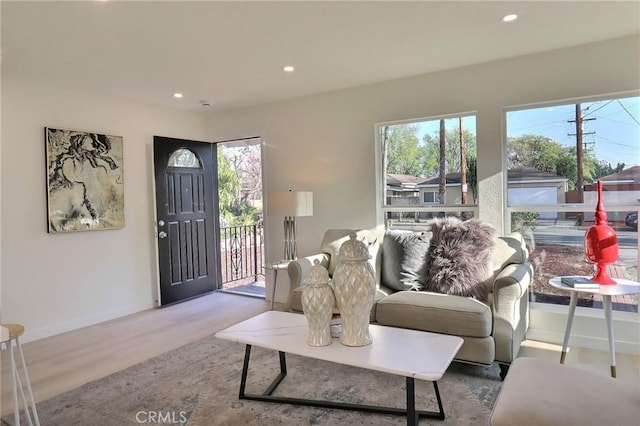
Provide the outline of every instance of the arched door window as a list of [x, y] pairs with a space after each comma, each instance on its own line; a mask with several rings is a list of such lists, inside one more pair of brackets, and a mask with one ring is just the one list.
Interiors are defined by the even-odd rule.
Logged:
[[173, 152], [168, 161], [168, 167], [200, 168], [202, 168], [201, 162], [195, 153], [188, 149], [182, 148]]

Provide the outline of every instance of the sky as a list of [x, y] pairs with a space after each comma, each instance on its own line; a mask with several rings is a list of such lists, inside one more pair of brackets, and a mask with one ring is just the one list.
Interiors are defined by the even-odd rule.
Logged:
[[[595, 153], [597, 159], [606, 161], [614, 167], [619, 163], [624, 163], [626, 168], [640, 165], [640, 97], [630, 97], [582, 103], [583, 129], [583, 141], [588, 149]], [[568, 120], [575, 120], [575, 103], [520, 110], [507, 112], [507, 137], [514, 137], [530, 134], [543, 135], [563, 145], [576, 146], [576, 127]], [[418, 133], [421, 139], [425, 133], [433, 134], [439, 131], [439, 120], [420, 123]], [[466, 128], [475, 129], [475, 117], [468, 117], [463, 121]]]
[[[631, 97], [581, 103], [583, 122], [583, 141], [586, 145], [585, 148], [595, 153], [597, 159], [607, 161], [614, 167], [619, 163], [624, 163], [626, 168], [640, 165], [640, 97]], [[538, 134], [546, 136], [559, 143], [569, 146], [576, 146], [576, 127], [575, 122], [568, 122], [576, 119], [576, 111], [575, 104], [568, 104], [523, 110], [507, 112], [507, 136], [511, 137], [529, 134]]]

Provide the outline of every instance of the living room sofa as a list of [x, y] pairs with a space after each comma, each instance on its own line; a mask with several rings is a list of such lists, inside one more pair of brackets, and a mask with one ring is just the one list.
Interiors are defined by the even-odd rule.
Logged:
[[[415, 282], [421, 274], [430, 275], [430, 270], [423, 270], [416, 274], [429, 250], [433, 251], [433, 232], [417, 233], [409, 231], [398, 231], [329, 229], [324, 234], [319, 253], [298, 259], [289, 263], [288, 272], [291, 284], [287, 309], [296, 312], [302, 312], [301, 296], [305, 280], [315, 259], [327, 268], [331, 277], [336, 267], [340, 245], [349, 239], [349, 233], [355, 233], [357, 238], [369, 244], [372, 265], [376, 274], [377, 288], [373, 307], [371, 311], [371, 321], [383, 325], [461, 336], [465, 342], [455, 358], [459, 361], [486, 365], [496, 362], [500, 365], [503, 378], [509, 365], [515, 359], [528, 327], [529, 313], [528, 293], [534, 270], [528, 260], [528, 250], [522, 236], [517, 233], [505, 236], [495, 236], [490, 257], [490, 277], [487, 283], [489, 291], [484, 302], [472, 297], [421, 290]], [[465, 262], [478, 262], [477, 258], [469, 258]], [[406, 241], [417, 240], [416, 244]], [[398, 247], [400, 239], [402, 247]]]

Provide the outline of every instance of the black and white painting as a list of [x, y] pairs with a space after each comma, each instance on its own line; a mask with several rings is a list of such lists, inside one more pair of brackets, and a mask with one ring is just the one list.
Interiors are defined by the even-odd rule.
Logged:
[[53, 233], [124, 228], [123, 137], [79, 131], [45, 128], [45, 137], [47, 168], [48, 224], [48, 232]]

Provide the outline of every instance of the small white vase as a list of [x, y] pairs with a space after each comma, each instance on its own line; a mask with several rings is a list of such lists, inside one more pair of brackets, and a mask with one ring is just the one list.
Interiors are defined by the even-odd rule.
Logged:
[[327, 270], [316, 259], [305, 282], [305, 286], [302, 292], [301, 300], [304, 314], [307, 319], [309, 329], [307, 343], [311, 346], [326, 346], [332, 344], [332, 339], [330, 329], [330, 323], [332, 316], [335, 303], [335, 299], [333, 291], [329, 284], [329, 278]]
[[370, 313], [374, 300], [376, 288], [376, 282], [373, 270], [368, 261], [370, 257], [366, 245], [361, 241], [357, 241], [355, 233], [350, 233], [350, 239], [343, 244], [339, 251], [339, 262], [333, 274], [333, 283], [335, 296], [342, 323], [342, 333], [340, 337], [340, 343], [349, 346], [364, 346], [370, 344], [372, 340], [369, 330]]

